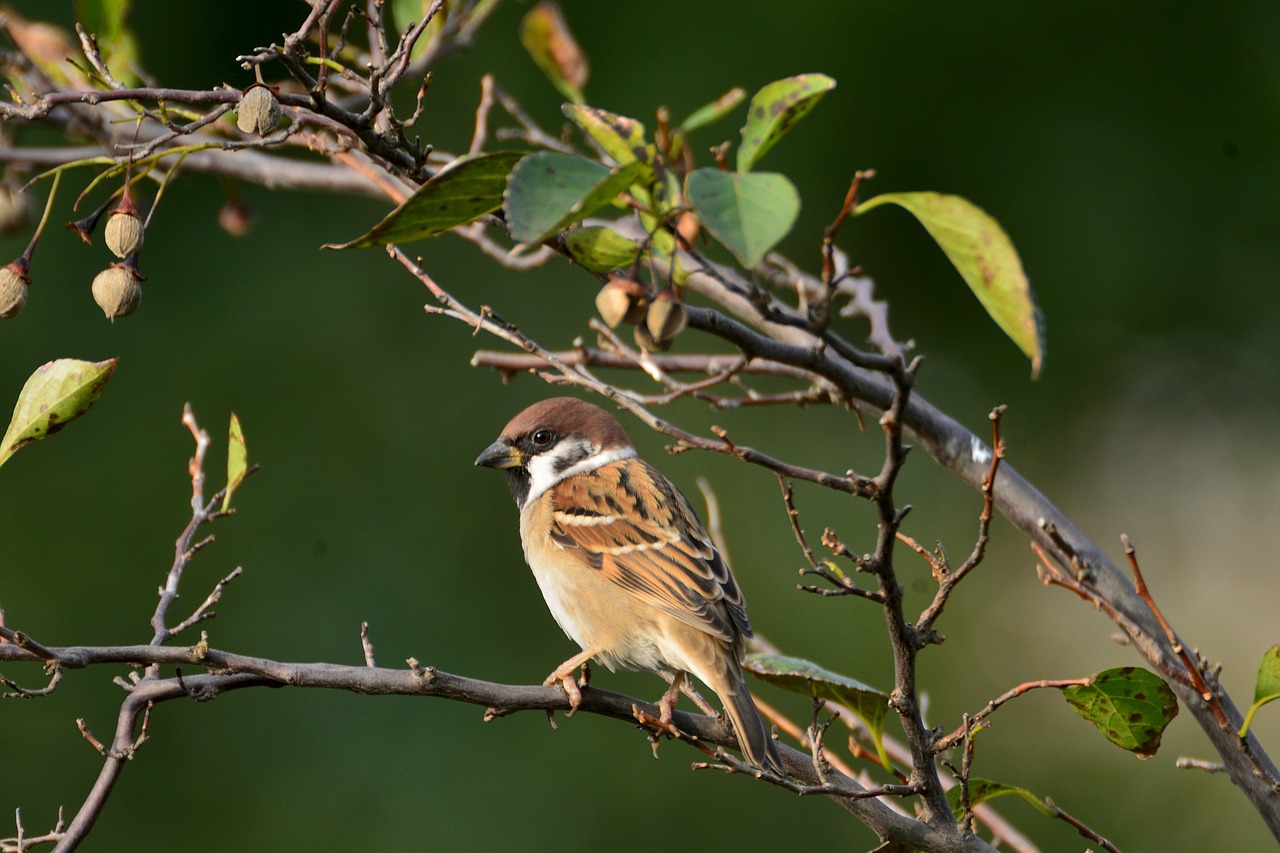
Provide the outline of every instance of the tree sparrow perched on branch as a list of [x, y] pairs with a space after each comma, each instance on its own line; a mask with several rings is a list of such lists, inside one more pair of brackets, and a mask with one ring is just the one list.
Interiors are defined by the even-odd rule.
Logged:
[[655, 671], [672, 684], [660, 701], [663, 722], [668, 722], [685, 674], [692, 674], [719, 695], [745, 757], [758, 767], [783, 775], [780, 758], [745, 684], [739, 662], [751, 631], [742, 595], [729, 568], [683, 494], [661, 473], [639, 458], [620, 421], [597, 406], [563, 396], [533, 404], [509, 422], [498, 439], [477, 458], [475, 465], [507, 470], [509, 484], [520, 511], [520, 532], [526, 560], [557, 623], [583, 650], [556, 668], [544, 684], [562, 684], [574, 708], [582, 699], [574, 671], [594, 657], [608, 668]]

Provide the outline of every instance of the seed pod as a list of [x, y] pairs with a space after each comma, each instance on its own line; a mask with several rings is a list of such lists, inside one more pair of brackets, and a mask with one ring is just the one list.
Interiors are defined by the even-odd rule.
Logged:
[[140, 278], [133, 268], [116, 264], [98, 274], [92, 284], [92, 293], [95, 300], [109, 320], [113, 322], [118, 317], [126, 316], [134, 312], [140, 304], [141, 294]]
[[671, 340], [662, 341], [656, 340], [650, 333], [645, 322], [641, 322], [636, 324], [633, 328], [633, 333], [636, 344], [644, 350], [652, 352], [660, 352], [669, 349]]
[[7, 319], [15, 317], [22, 309], [26, 303], [29, 279], [26, 273], [26, 264], [21, 259], [0, 268], [0, 318]]
[[15, 233], [23, 229], [28, 223], [31, 217], [30, 199], [26, 194], [18, 192], [14, 187], [6, 185], [0, 185], [0, 235], [6, 235]]
[[669, 343], [685, 327], [687, 320], [687, 312], [672, 290], [668, 289], [659, 293], [648, 309], [645, 324], [647, 331], [656, 342]]
[[279, 103], [274, 93], [267, 87], [261, 84], [254, 84], [242, 94], [238, 107], [237, 126], [243, 133], [255, 133], [261, 136], [265, 136], [275, 129], [281, 119], [282, 113]]
[[226, 232], [234, 237], [241, 237], [248, 233], [253, 224], [253, 211], [249, 206], [238, 200], [228, 200], [219, 211], [217, 219], [219, 226]]
[[633, 325], [643, 320], [649, 303], [649, 295], [647, 287], [641, 282], [622, 275], [611, 275], [609, 280], [596, 297], [597, 308], [602, 317], [610, 327], [614, 328], [623, 322]]
[[630, 297], [621, 289], [611, 284], [606, 284], [598, 293], [595, 301], [598, 312], [610, 328], [615, 328], [621, 323], [630, 307]]
[[132, 210], [126, 210], [123, 204], [109, 216], [104, 232], [104, 239], [107, 246], [115, 255], [123, 259], [137, 252], [142, 245], [144, 233], [142, 220]]

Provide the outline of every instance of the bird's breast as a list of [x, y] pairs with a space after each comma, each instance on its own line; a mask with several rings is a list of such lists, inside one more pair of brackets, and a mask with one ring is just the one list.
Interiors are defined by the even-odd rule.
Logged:
[[628, 592], [551, 538], [552, 510], [549, 501], [537, 501], [521, 514], [521, 537], [526, 559], [552, 616], [564, 632], [582, 648], [594, 650], [599, 661], [611, 669], [657, 670], [671, 667], [661, 647], [661, 639], [666, 633], [666, 622], [675, 620], [639, 602]]

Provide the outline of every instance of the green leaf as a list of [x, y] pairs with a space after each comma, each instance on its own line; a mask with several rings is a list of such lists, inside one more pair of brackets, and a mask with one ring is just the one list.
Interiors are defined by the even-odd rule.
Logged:
[[564, 115], [576, 124], [610, 157], [620, 165], [627, 165], [637, 160], [652, 161], [653, 153], [646, 143], [644, 125], [637, 120], [594, 107], [566, 103], [562, 108]]
[[888, 709], [889, 698], [886, 694], [849, 677], [834, 673], [808, 660], [777, 654], [753, 653], [747, 655], [743, 662], [743, 669], [767, 682], [804, 695], [833, 702], [850, 710], [862, 720], [872, 735], [883, 767], [887, 768], [891, 765], [882, 744], [883, 722]]
[[505, 208], [512, 235], [524, 245], [541, 243], [565, 228], [609, 203], [634, 182], [651, 171], [647, 165], [638, 161], [611, 171], [607, 167], [582, 157], [558, 152], [545, 151], [530, 155], [520, 162], [512, 172], [507, 186]]
[[1246, 715], [1238, 735], [1241, 739], [1246, 736], [1254, 715], [1263, 705], [1280, 698], [1280, 645], [1273, 645], [1264, 654], [1260, 664], [1255, 684], [1255, 700]]
[[[1048, 817], [1056, 817], [1057, 813], [1046, 805], [1040, 798], [1023, 788], [1007, 785], [983, 778], [970, 778], [969, 783], [969, 803], [971, 808], [989, 800], [1008, 795], [1015, 795], [1024, 799], [1033, 806], [1042, 814]], [[960, 800], [961, 786], [957, 785], [947, 791], [947, 799], [956, 817], [961, 817]]]
[[723, 118], [745, 100], [745, 89], [736, 86], [716, 100], [697, 109], [673, 130], [669, 147], [669, 156], [673, 161], [682, 157], [688, 134]]
[[247, 447], [241, 426], [236, 414], [232, 412], [230, 418], [227, 469], [227, 483], [221, 511], [226, 512], [230, 507], [233, 494], [245, 478], [248, 469], [247, 456]]
[[931, 192], [913, 192], [880, 195], [858, 205], [855, 212], [861, 214], [884, 204], [895, 204], [911, 212], [932, 236], [973, 291], [988, 313], [1013, 341], [1031, 360], [1033, 378], [1039, 375], [1044, 355], [1043, 319], [1017, 252], [1008, 236], [995, 219], [978, 207], [962, 197]]
[[1105, 670], [1090, 677], [1089, 684], [1062, 688], [1063, 696], [1081, 716], [1088, 720], [1112, 742], [1142, 758], [1152, 757], [1158, 749], [1164, 729], [1179, 711], [1175, 695], [1157, 675], [1136, 666]]
[[501, 207], [508, 176], [525, 153], [514, 151], [501, 151], [460, 157], [423, 184], [417, 191], [366, 234], [346, 243], [326, 244], [325, 248], [346, 249], [409, 242], [435, 235], [471, 221]]
[[521, 23], [520, 40], [540, 69], [544, 72], [561, 94], [577, 105], [585, 102], [582, 90], [588, 80], [589, 70], [587, 60], [569, 29], [557, 3], [543, 0], [527, 13]]
[[795, 187], [784, 175], [773, 173], [728, 173], [715, 167], [693, 170], [688, 176], [686, 186], [688, 200], [704, 225], [714, 236], [728, 247], [746, 268], [754, 267], [791, 229], [799, 213], [800, 199]]
[[108, 68], [116, 78], [127, 85], [138, 81], [132, 69], [138, 65], [138, 52], [136, 39], [126, 24], [131, 0], [76, 0], [74, 7], [75, 19], [96, 39], [98, 47]]
[[637, 242], [623, 236], [611, 228], [604, 226], [592, 226], [573, 229], [565, 234], [566, 247], [575, 261], [587, 269], [597, 272], [608, 272], [634, 263], [639, 255], [640, 246]]
[[734, 87], [716, 100], [697, 109], [678, 125], [678, 129], [686, 134], [720, 120], [745, 100], [745, 90], [741, 87]]
[[749, 108], [747, 121], [741, 131], [742, 141], [737, 153], [737, 170], [744, 173], [750, 171], [770, 148], [795, 124], [809, 112], [827, 92], [835, 87], [837, 81], [823, 74], [809, 73], [778, 80], [763, 87], [753, 97]]
[[0, 466], [21, 447], [56, 432], [86, 412], [99, 397], [107, 381], [117, 367], [118, 359], [111, 359], [97, 363], [70, 359], [60, 359], [41, 366], [28, 379], [19, 395], [10, 424], [0, 444]]

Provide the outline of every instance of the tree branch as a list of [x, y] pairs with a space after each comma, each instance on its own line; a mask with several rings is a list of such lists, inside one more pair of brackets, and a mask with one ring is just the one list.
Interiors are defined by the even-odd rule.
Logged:
[[[95, 665], [125, 663], [136, 666], [183, 665], [198, 664], [216, 672], [190, 676], [155, 679], [140, 683], [123, 703], [108, 757], [94, 787], [57, 848], [70, 850], [87, 833], [132, 752], [138, 720], [148, 706], [183, 697], [205, 702], [229, 691], [251, 687], [284, 686], [343, 690], [364, 695], [414, 695], [439, 697], [487, 708], [489, 719], [521, 711], [569, 710], [566, 692], [556, 687], [500, 684], [464, 677], [429, 668], [418, 670], [332, 664], [280, 662], [197, 646], [184, 648], [147, 645], [44, 647], [53, 657], [46, 658], [7, 642], [0, 645], [0, 660], [38, 662], [53, 659], [69, 670]], [[831, 770], [824, 781], [818, 778], [807, 753], [778, 744], [786, 770], [799, 783], [827, 786], [821, 793], [828, 794], [884, 838], [891, 838], [926, 849], [964, 853], [992, 850], [977, 838], [963, 839], [900, 814], [875, 801], [858, 782]], [[635, 709], [657, 716], [657, 705], [588, 685], [578, 710], [635, 724]], [[733, 747], [737, 745], [731, 729], [720, 719], [674, 711], [674, 725], [693, 741]]]

